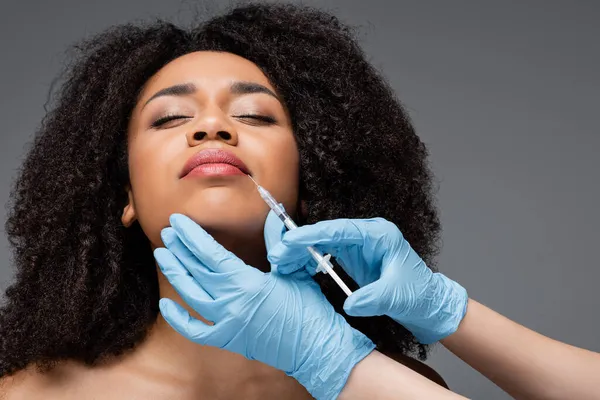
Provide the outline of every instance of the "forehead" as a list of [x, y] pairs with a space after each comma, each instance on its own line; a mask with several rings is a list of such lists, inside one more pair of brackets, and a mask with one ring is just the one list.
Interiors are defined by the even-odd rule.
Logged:
[[180, 57], [170, 62], [160, 69], [144, 86], [140, 100], [142, 101], [156, 91], [162, 88], [185, 82], [195, 83], [199, 88], [215, 88], [230, 84], [234, 81], [246, 81], [259, 83], [274, 91], [268, 79], [258, 67], [257, 65], [246, 59], [231, 53], [208, 51], [197, 51]]

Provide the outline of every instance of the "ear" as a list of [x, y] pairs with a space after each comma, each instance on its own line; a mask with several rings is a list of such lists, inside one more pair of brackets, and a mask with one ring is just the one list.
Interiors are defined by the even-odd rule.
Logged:
[[124, 207], [121, 219], [122, 222], [125, 227], [130, 227], [137, 219], [133, 197], [132, 191], [129, 185], [126, 189], [128, 196], [128, 204]]

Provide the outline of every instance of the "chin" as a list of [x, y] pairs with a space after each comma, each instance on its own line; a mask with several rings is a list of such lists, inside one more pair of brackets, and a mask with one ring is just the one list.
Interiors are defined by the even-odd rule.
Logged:
[[239, 257], [247, 264], [266, 272], [271, 268], [265, 261], [264, 224], [269, 210], [266, 204], [254, 204], [246, 202], [241, 204], [227, 203], [212, 207], [196, 207], [192, 210], [184, 213], [197, 223], [225, 248]]
[[238, 201], [232, 201], [208, 204], [205, 201], [181, 212], [188, 216], [205, 229], [208, 233], [222, 235], [227, 234], [238, 237], [243, 236], [254, 236], [258, 234], [262, 236], [264, 227], [265, 220], [269, 210], [266, 204], [256, 204], [241, 199]]

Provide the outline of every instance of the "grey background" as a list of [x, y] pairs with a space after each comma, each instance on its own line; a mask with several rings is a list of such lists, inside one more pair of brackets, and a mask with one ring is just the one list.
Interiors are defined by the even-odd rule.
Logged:
[[[372, 62], [383, 71], [410, 112], [419, 133], [430, 149], [432, 165], [439, 181], [439, 203], [444, 230], [444, 245], [438, 268], [465, 286], [473, 297], [518, 322], [554, 338], [600, 352], [597, 291], [600, 274], [598, 266], [600, 182], [598, 115], [600, 3], [591, 1], [451, 1], [354, 1], [310, 1], [304, 3], [326, 7], [349, 23], [362, 26], [361, 41]], [[73, 41], [114, 24], [159, 15], [185, 24], [189, 19], [190, 2], [110, 0], [98, 2], [74, 0], [42, 1], [4, 0], [0, 23], [2, 120], [0, 190], [4, 204], [27, 142], [41, 120], [49, 86], [63, 62], [63, 52]], [[428, 361], [456, 391], [475, 399], [507, 399], [506, 395], [440, 346]], [[11, 280], [12, 270], [5, 236], [0, 243], [0, 289], [4, 290]]]

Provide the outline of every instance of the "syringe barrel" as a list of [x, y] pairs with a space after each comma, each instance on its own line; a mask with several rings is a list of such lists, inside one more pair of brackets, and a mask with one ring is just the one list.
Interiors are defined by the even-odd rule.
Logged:
[[282, 221], [289, 230], [298, 228], [297, 226], [285, 210], [285, 208], [275, 200], [273, 196], [265, 189], [261, 186], [258, 186], [258, 190], [260, 194], [263, 199], [267, 204], [275, 213]]
[[268, 191], [261, 186], [259, 186], [258, 189], [259, 193], [268, 206], [275, 211], [276, 211], [276, 209], [280, 208], [278, 203], [277, 202]]
[[279, 217], [287, 228], [288, 230], [292, 230], [297, 228], [297, 226], [294, 221], [290, 218], [288, 214], [284, 211], [284, 212], [278, 215]]

